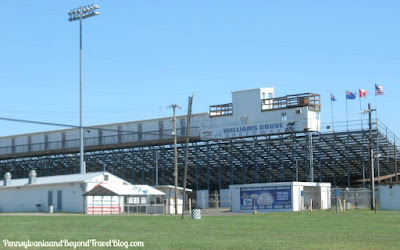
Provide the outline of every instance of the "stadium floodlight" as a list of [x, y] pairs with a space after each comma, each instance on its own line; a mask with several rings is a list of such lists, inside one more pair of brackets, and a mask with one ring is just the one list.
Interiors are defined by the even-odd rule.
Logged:
[[73, 21], [79, 20], [80, 22], [80, 127], [80, 172], [81, 174], [86, 173], [86, 168], [84, 160], [84, 144], [83, 127], [83, 123], [82, 94], [82, 20], [93, 16], [99, 15], [99, 11], [95, 11], [100, 8], [99, 7], [98, 5], [90, 5], [86, 6], [81, 6], [68, 12], [69, 17], [68, 21], [72, 22]]

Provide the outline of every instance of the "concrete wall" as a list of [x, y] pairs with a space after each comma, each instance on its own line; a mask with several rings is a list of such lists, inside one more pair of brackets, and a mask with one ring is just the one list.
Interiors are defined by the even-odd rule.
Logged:
[[400, 210], [400, 184], [388, 184], [386, 185], [379, 185], [379, 205], [380, 209], [385, 210]]

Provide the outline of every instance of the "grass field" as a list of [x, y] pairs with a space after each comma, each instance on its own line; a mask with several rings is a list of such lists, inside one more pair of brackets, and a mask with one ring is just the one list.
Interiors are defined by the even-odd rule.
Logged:
[[[102, 241], [113, 239], [118, 239], [122, 241], [143, 241], [145, 248], [156, 249], [221, 248], [247, 249], [306, 248], [364, 248], [372, 249], [389, 248], [400, 248], [398, 241], [400, 230], [400, 212], [392, 211], [380, 211], [376, 214], [368, 209], [349, 211], [337, 214], [331, 211], [298, 212], [253, 214], [229, 216], [203, 216], [201, 220], [193, 220], [186, 216], [183, 222], [179, 216], [121, 216], [71, 215], [49, 216], [0, 216], [0, 236], [1, 242], [5, 239], [9, 240], [54, 241], [65, 239], [72, 241], [85, 241], [91, 239]], [[0, 242], [0, 249], [4, 247]]]

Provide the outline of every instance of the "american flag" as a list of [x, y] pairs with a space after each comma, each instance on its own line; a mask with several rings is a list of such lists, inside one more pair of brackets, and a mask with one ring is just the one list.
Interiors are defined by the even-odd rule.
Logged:
[[375, 95], [383, 95], [384, 93], [384, 87], [380, 85], [375, 84]]

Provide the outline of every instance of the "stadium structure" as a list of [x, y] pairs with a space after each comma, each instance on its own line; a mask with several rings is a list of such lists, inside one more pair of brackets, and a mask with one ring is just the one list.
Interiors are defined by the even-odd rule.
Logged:
[[[259, 88], [255, 89], [232, 92], [232, 103], [211, 105], [208, 112], [193, 114], [191, 118], [188, 159], [188, 189], [215, 191], [226, 189], [232, 184], [240, 184], [297, 181], [331, 182], [332, 186], [347, 187], [365, 187], [369, 182], [369, 136], [372, 135], [375, 168], [374, 172], [378, 182], [396, 176], [397, 137], [390, 130], [377, 120], [370, 123], [366, 120], [350, 121], [346, 124], [340, 123], [321, 125], [320, 116], [321, 109], [320, 94], [306, 93], [275, 97], [273, 88]], [[174, 183], [174, 163], [173, 122], [171, 117], [87, 127], [84, 128], [85, 161], [87, 172], [107, 171], [134, 184], [167, 185]], [[79, 173], [79, 127], [60, 130], [0, 137], [0, 176], [9, 171], [15, 179], [25, 177], [33, 168], [39, 176], [49, 176]], [[187, 124], [187, 116], [176, 116], [179, 185], [183, 185], [183, 180]]]

